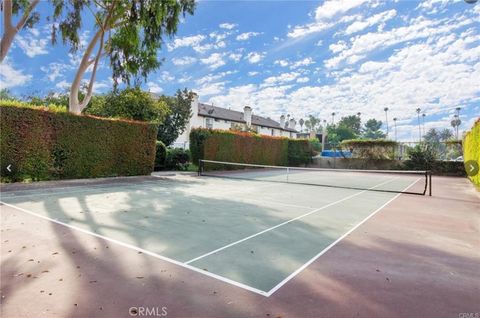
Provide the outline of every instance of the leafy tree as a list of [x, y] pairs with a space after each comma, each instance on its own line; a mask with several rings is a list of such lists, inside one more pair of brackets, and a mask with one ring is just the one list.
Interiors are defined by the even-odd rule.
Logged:
[[337, 125], [339, 126], [330, 126], [327, 128], [328, 138], [329, 142], [332, 143], [332, 136], [333, 134], [335, 141], [339, 143], [345, 140], [357, 138], [355, 134], [351, 129], [341, 125]]
[[175, 97], [161, 96], [159, 100], [165, 102], [169, 109], [169, 113], [166, 117], [162, 125], [160, 125], [158, 132], [157, 139], [162, 141], [167, 146], [171, 145], [185, 130], [191, 116], [191, 104], [193, 97], [193, 92], [184, 89], [184, 91], [178, 90]]
[[129, 88], [122, 91], [112, 92], [104, 98], [100, 97], [85, 110], [85, 113], [98, 116], [105, 117], [119, 118], [143, 121], [162, 123], [169, 112], [167, 105], [164, 101], [155, 100], [149, 93], [142, 91], [139, 87]]
[[0, 90], [0, 100], [19, 100], [13, 95], [12, 95], [8, 89], [5, 88]]
[[[40, 19], [39, 13], [34, 11], [40, 0], [35, 0], [31, 1], [25, 0], [3, 0], [0, 5], [3, 16], [3, 34], [0, 43], [0, 64], [4, 60], [17, 33], [24, 28], [32, 28]], [[14, 26], [13, 17], [16, 15], [21, 15], [19, 20]]]
[[370, 139], [382, 139], [386, 137], [385, 133], [383, 133], [380, 129], [382, 126], [382, 121], [378, 121], [375, 119], [370, 119], [365, 123], [364, 127], [363, 138]]
[[351, 115], [351, 116], [342, 117], [338, 124], [339, 127], [342, 127], [347, 129], [351, 131], [356, 136], [360, 135], [361, 131], [361, 121], [360, 117], [355, 115]]
[[446, 128], [443, 129], [443, 130], [439, 132], [440, 140], [442, 141], [446, 141], [450, 140], [454, 137], [453, 133], [450, 129]]
[[320, 119], [315, 117], [311, 115], [309, 115], [309, 118], [304, 122], [305, 126], [309, 132], [313, 131], [315, 132], [319, 132], [322, 130], [321, 121]]
[[[177, 27], [181, 15], [193, 14], [195, 7], [195, 0], [170, 0], [156, 1], [134, 0], [82, 0], [71, 0], [67, 1], [53, 0], [54, 10], [52, 29], [52, 42], [56, 43], [57, 35], [61, 35], [64, 44], [69, 44], [72, 53], [76, 53], [80, 48], [80, 31], [82, 20], [86, 13], [92, 14], [95, 22], [95, 32], [86, 47], [71, 86], [69, 98], [69, 111], [79, 114], [88, 104], [93, 94], [93, 87], [100, 59], [105, 56], [109, 58], [115, 90], [120, 81], [129, 85], [133, 82], [136, 86], [150, 73], [161, 65], [156, 52], [161, 48], [164, 36], [173, 36], [177, 31]], [[79, 93], [83, 78], [90, 66], [92, 69], [85, 97], [80, 100]]]

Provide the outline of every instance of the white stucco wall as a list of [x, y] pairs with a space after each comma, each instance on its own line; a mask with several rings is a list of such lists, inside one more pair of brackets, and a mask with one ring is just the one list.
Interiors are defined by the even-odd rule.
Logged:
[[[198, 96], [196, 96], [192, 102], [192, 116], [185, 130], [177, 139], [172, 146], [174, 147], [189, 148], [189, 143], [188, 145], [190, 131], [194, 128], [208, 128], [206, 123], [208, 117], [200, 116], [198, 114]], [[211, 118], [213, 124], [212, 128], [215, 129], [229, 130], [232, 126], [232, 122], [227, 120], [219, 119]], [[274, 129], [274, 136], [280, 136], [292, 138], [297, 138], [296, 133], [292, 133], [278, 129]], [[258, 126], [257, 132], [262, 135], [272, 136], [272, 128]], [[237, 124], [242, 124], [240, 123], [234, 123]]]

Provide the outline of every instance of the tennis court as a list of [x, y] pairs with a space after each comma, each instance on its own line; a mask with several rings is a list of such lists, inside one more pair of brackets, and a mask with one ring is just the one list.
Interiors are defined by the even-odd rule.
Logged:
[[212, 170], [203, 167], [201, 177], [191, 176], [155, 178], [110, 179], [96, 184], [66, 183], [61, 186], [44, 187], [3, 192], [1, 201], [8, 206], [161, 259], [246, 290], [269, 297], [343, 238], [397, 197], [401, 192], [425, 194], [429, 180], [424, 172], [389, 173], [360, 171], [341, 172], [322, 170], [289, 170], [285, 177], [284, 168], [250, 166], [221, 169], [213, 162], [208, 162]]

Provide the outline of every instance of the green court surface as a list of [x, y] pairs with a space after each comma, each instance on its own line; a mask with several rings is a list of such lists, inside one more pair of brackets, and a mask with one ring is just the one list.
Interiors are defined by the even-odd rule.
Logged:
[[[268, 297], [342, 238], [398, 195], [394, 193], [317, 186], [202, 177], [186, 177], [164, 178], [146, 177], [132, 181], [127, 178], [110, 184], [66, 185], [61, 187], [43, 188], [3, 192], [1, 201], [24, 211], [108, 240], [162, 259]], [[377, 178], [373, 187], [388, 185], [400, 191], [415, 185], [422, 178], [405, 179], [390, 175]]]

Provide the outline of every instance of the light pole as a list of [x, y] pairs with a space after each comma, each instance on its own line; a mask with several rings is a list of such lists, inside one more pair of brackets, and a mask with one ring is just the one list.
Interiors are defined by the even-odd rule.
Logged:
[[422, 122], [423, 130], [423, 134], [424, 136], [426, 132], [425, 127], [425, 119], [426, 115], [424, 112], [422, 115]]
[[419, 135], [419, 142], [421, 142], [422, 135], [421, 134], [420, 116], [421, 109], [419, 108], [416, 109], [418, 121]]
[[384, 108], [386, 119], [386, 136], [388, 140], [389, 131], [388, 122], [388, 117], [387, 113], [389, 109], [390, 108], [386, 107]]
[[331, 116], [332, 114], [332, 125], [336, 124], [335, 123], [334, 118], [335, 120], [335, 112], [332, 112]]
[[393, 118], [394, 124], [394, 133], [395, 141], [397, 141], [397, 124], [396, 126], [397, 118], [395, 117]]

